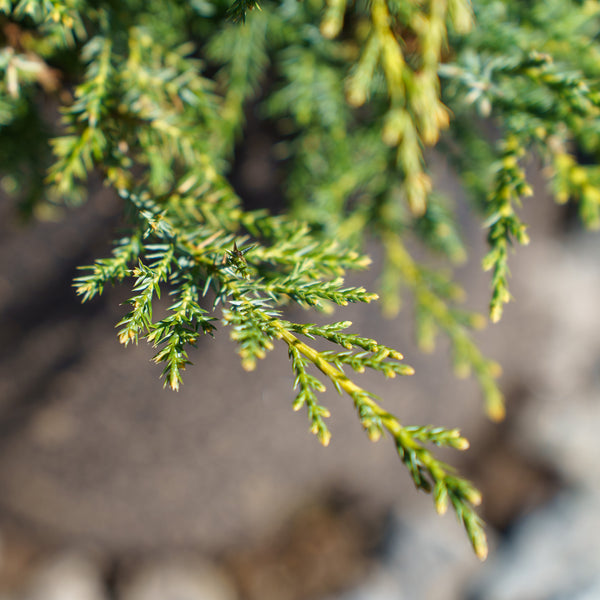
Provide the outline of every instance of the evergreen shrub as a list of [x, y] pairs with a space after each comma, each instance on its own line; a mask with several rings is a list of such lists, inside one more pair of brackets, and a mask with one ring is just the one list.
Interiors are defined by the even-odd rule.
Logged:
[[[497, 381], [499, 366], [480, 352], [471, 335], [486, 318], [459, 308], [462, 291], [448, 271], [416, 259], [407, 248], [418, 243], [452, 266], [466, 258], [453, 203], [433, 186], [427, 158], [442, 152], [461, 178], [473, 213], [487, 230], [489, 248], [482, 267], [491, 273], [490, 320], [498, 321], [508, 300], [509, 248], [530, 241], [518, 211], [522, 199], [532, 194], [523, 162], [534, 153], [542, 161], [557, 202], [575, 201], [585, 226], [600, 227], [600, 110], [600, 2], [589, 0], [278, 0], [142, 0], [0, 0], [0, 160], [3, 191], [16, 197], [21, 214], [44, 216], [85, 200], [87, 179], [94, 172], [121, 197], [127, 231], [115, 236], [113, 253], [86, 268], [74, 284], [83, 301], [91, 300], [110, 285], [127, 281], [132, 288], [128, 311], [117, 326], [124, 346], [144, 339], [152, 345], [166, 385], [177, 391], [189, 361], [187, 351], [203, 336], [227, 327], [247, 371], [271, 351], [288, 350], [296, 397], [292, 409], [307, 411], [311, 430], [325, 446], [329, 443], [328, 411], [317, 398], [327, 382], [351, 399], [369, 439], [376, 441], [387, 431], [417, 487], [431, 493], [439, 514], [451, 506], [464, 525], [477, 556], [485, 559], [487, 548], [482, 523], [474, 508], [480, 501], [479, 491], [434, 456], [431, 445], [465, 450], [469, 444], [457, 429], [405, 425], [351, 377], [353, 371], [375, 370], [387, 377], [414, 373], [397, 350], [351, 332], [351, 322], [330, 320], [325, 325], [287, 320], [283, 308], [291, 303], [329, 314], [333, 306], [375, 301], [377, 294], [343, 283], [346, 271], [367, 268], [370, 260], [363, 254], [366, 238], [379, 239], [384, 256], [379, 293], [386, 314], [398, 312], [400, 287], [414, 296], [416, 335], [420, 347], [431, 350], [439, 333], [449, 338], [457, 373], [477, 377], [489, 417], [500, 420], [505, 412]], [[280, 211], [249, 209], [229, 182], [236, 149], [242, 144], [249, 109], [277, 133], [273, 151], [285, 173]], [[157, 297], [166, 292], [173, 298], [167, 316], [158, 320], [152, 313]], [[329, 351], [317, 350], [319, 340], [330, 342]]]

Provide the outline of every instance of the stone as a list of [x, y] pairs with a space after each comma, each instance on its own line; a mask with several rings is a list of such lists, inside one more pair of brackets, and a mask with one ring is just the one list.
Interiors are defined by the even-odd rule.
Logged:
[[211, 564], [200, 559], [180, 558], [163, 561], [153, 561], [138, 569], [129, 580], [119, 586], [119, 600], [236, 600], [237, 596], [234, 586], [228, 579], [223, 572]]

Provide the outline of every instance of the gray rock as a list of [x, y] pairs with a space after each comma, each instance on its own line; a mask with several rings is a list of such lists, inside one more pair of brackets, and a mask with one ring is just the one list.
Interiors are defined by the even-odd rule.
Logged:
[[337, 600], [454, 600], [458, 598], [466, 580], [478, 569], [480, 564], [465, 541], [465, 533], [452, 514], [432, 519], [426, 511], [419, 509], [397, 513], [392, 520], [387, 544], [377, 567], [363, 584], [351, 591], [335, 598]]
[[139, 570], [122, 588], [119, 594], [119, 600], [235, 600], [237, 596], [235, 589], [232, 584], [220, 570], [208, 563], [200, 560], [182, 559], [149, 564]]
[[600, 583], [600, 516], [598, 512], [600, 497], [583, 491], [573, 491], [562, 494], [546, 506], [530, 515], [517, 524], [512, 535], [498, 550], [471, 585], [472, 600], [534, 600], [579, 598], [584, 590], [599, 589]]
[[27, 583], [21, 592], [14, 596], [14, 600], [109, 600], [103, 585], [101, 570], [96, 562], [82, 554], [70, 553], [55, 556], [37, 566], [31, 574]]

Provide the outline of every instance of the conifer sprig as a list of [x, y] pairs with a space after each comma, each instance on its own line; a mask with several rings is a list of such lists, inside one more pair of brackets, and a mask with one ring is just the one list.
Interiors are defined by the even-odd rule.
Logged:
[[229, 23], [223, 26], [215, 34], [205, 48], [208, 59], [221, 66], [216, 77], [216, 81], [224, 97], [219, 107], [220, 117], [216, 142], [222, 144], [221, 153], [227, 155], [231, 152], [236, 138], [241, 132], [245, 119], [244, 111], [247, 102], [255, 96], [261, 80], [269, 64], [269, 56], [267, 52], [268, 27], [269, 21], [264, 13], [255, 10], [253, 18], [246, 23], [239, 10], [246, 4], [249, 10], [258, 3], [242, 0], [231, 7], [233, 21], [244, 20], [244, 27]]
[[64, 114], [63, 122], [69, 134], [53, 139], [54, 152], [60, 158], [54, 163], [48, 177], [56, 185], [56, 194], [63, 198], [77, 190], [78, 183], [83, 182], [96, 164], [101, 164], [105, 161], [108, 143], [107, 135], [99, 126], [111, 105], [110, 89], [114, 82], [114, 70], [112, 64], [112, 40], [102, 36], [97, 36], [88, 41], [82, 52], [82, 58], [88, 64], [85, 80], [75, 91], [75, 101]]
[[[96, 260], [91, 273], [77, 278], [77, 293], [82, 297], [82, 301], [89, 301], [97, 295], [101, 295], [107, 282], [112, 285], [122, 282], [130, 273], [129, 267], [142, 252], [141, 236], [135, 234], [131, 236], [118, 240], [113, 251], [111, 258]], [[89, 267], [80, 267], [80, 269], [89, 270]]]
[[[363, 243], [365, 227], [384, 232], [391, 238], [414, 232], [420, 240], [437, 252], [442, 252], [454, 262], [464, 260], [465, 252], [450, 204], [439, 196], [428, 193], [429, 183], [422, 190], [427, 201], [422, 215], [415, 217], [403, 208], [412, 185], [421, 175], [411, 180], [398, 162], [398, 152], [406, 152], [406, 161], [421, 161], [421, 133], [413, 127], [410, 106], [404, 106], [400, 118], [409, 120], [411, 134], [419, 148], [413, 148], [407, 139], [400, 137], [392, 147], [383, 142], [390, 112], [388, 90], [381, 90], [382, 63], [381, 47], [373, 54], [371, 68], [360, 75], [371, 100], [370, 110], [377, 108], [383, 131], [374, 131], [370, 123], [365, 123], [346, 107], [336, 110], [343, 100], [344, 91], [335, 72], [335, 65], [345, 59], [327, 40], [311, 39], [309, 48], [293, 46], [285, 51], [292, 68], [285, 70], [285, 84], [274, 92], [267, 104], [270, 114], [279, 118], [292, 117], [299, 134], [290, 144], [290, 151], [295, 155], [290, 187], [296, 198], [297, 214], [322, 228], [325, 235]], [[438, 327], [430, 316], [431, 294], [440, 295], [449, 307], [440, 330], [451, 338], [455, 353], [456, 371], [462, 373], [474, 372], [483, 390], [490, 412], [500, 419], [502, 400], [492, 373], [498, 374], [497, 365], [480, 354], [468, 331], [482, 326], [482, 317], [474, 315], [466, 316], [453, 305], [459, 298], [458, 288], [447, 276], [437, 275], [411, 259], [413, 266], [422, 270], [420, 293], [417, 297], [418, 331], [421, 346], [431, 349], [434, 338], [431, 332]], [[396, 315], [399, 305], [399, 288], [403, 286], [414, 292], [412, 268], [405, 269], [388, 251], [381, 289], [386, 314]], [[401, 29], [399, 23], [419, 19], [417, 12], [406, 14], [390, 9], [388, 20], [378, 21], [380, 26]], [[358, 63], [349, 67], [351, 75], [348, 85], [353, 86], [353, 77], [363, 69], [361, 61], [369, 59], [370, 46], [377, 38], [371, 29], [371, 36], [363, 47]], [[421, 59], [407, 54], [407, 63], [397, 67], [406, 70], [408, 80]], [[424, 182], [430, 181], [423, 165], [415, 164], [415, 173], [422, 173]], [[460, 17], [466, 19], [458, 29], [463, 32], [468, 29], [469, 11]], [[316, 137], [313, 131], [326, 128], [331, 135]], [[459, 18], [461, 2], [452, 7], [453, 18]], [[293, 15], [298, 19], [304, 9], [299, 4]], [[431, 103], [421, 98], [417, 105], [431, 107]], [[348, 8], [353, 18], [365, 18], [369, 15], [355, 14]], [[290, 33], [290, 43], [302, 41]], [[398, 45], [399, 39], [388, 38], [388, 43]], [[312, 196], [306, 198], [306, 189], [313, 190]], [[433, 50], [426, 59], [433, 62]], [[385, 244], [386, 251], [395, 244]]]
[[10, 16], [19, 21], [26, 19], [30, 19], [40, 28], [40, 32], [52, 46], [72, 46], [76, 41], [85, 39], [86, 35], [83, 14], [83, 9], [87, 8], [82, 0], [3, 0], [0, 4], [0, 12]]
[[[598, 123], [600, 119], [600, 91], [597, 85], [598, 69], [565, 53], [563, 39], [590, 46], [592, 52], [597, 52], [588, 22], [582, 22], [572, 3], [551, 2], [530, 7], [511, 2], [506, 6], [486, 1], [477, 4], [478, 27], [471, 35], [455, 41], [465, 48], [453, 64], [440, 65], [439, 73], [447, 82], [448, 103], [459, 111], [474, 105], [482, 117], [501, 116], [504, 125], [494, 170], [478, 174], [468, 163], [478, 163], [475, 152], [481, 156], [481, 138], [476, 141], [478, 149], [469, 157], [471, 141], [462, 145], [461, 151], [469, 156], [462, 161], [468, 184], [479, 191], [487, 189], [485, 226], [489, 228], [488, 237], [490, 249], [483, 261], [483, 269], [492, 271], [492, 296], [490, 304], [490, 317], [495, 323], [501, 318], [504, 304], [510, 300], [508, 257], [512, 243], [526, 245], [530, 239], [517, 213], [521, 200], [533, 193], [521, 162], [526, 154], [535, 150], [554, 172], [554, 187], [557, 201], [578, 200], [582, 221], [590, 228], [600, 227], [600, 196], [597, 192], [598, 179], [595, 166], [578, 165], [567, 150], [574, 141], [598, 153]], [[548, 34], [544, 44], [540, 43], [540, 30]], [[566, 29], [556, 30], [557, 17]], [[530, 27], [531, 20], [536, 22], [537, 28]], [[590, 5], [591, 15], [597, 16]], [[504, 35], [495, 38], [501, 30]]]
[[255, 0], [234, 0], [227, 13], [230, 19], [231, 19], [235, 22], [241, 21], [245, 24], [246, 20], [246, 16], [247, 12], [256, 9], [260, 9], [259, 3]]
[[[182, 382], [181, 371], [189, 364], [188, 347], [195, 345], [201, 333], [214, 333], [216, 317], [198, 304], [202, 286], [199, 278], [210, 276], [217, 303], [223, 305], [222, 324], [231, 328], [231, 337], [237, 345], [243, 367], [249, 371], [274, 348], [274, 342], [280, 338], [287, 344], [298, 391], [294, 405], [295, 411], [306, 405], [312, 431], [325, 446], [330, 442], [331, 434], [325, 422], [330, 412], [317, 401], [316, 392], [322, 392], [325, 385], [307, 371], [310, 363], [324, 374], [339, 392], [348, 394], [370, 439], [377, 441], [385, 430], [392, 434], [401, 457], [418, 487], [427, 491], [437, 489], [436, 505], [440, 511], [444, 505], [441, 489], [451, 498], [479, 556], [484, 558], [483, 541], [475, 541], [480, 533], [470, 516], [477, 497], [469, 483], [453, 475], [422, 446], [422, 442], [464, 449], [469, 445], [455, 430], [406, 428], [392, 415], [380, 407], [373, 395], [356, 384], [342, 371], [345, 364], [359, 373], [369, 368], [390, 377], [413, 374], [413, 369], [401, 363], [401, 353], [372, 339], [343, 332], [351, 324], [344, 322], [321, 326], [283, 321], [277, 307], [281, 302], [294, 301], [301, 305], [307, 304], [304, 282], [295, 282], [286, 276], [286, 294], [274, 292], [280, 289], [268, 283], [278, 278], [277, 272], [260, 270], [264, 260], [289, 270], [291, 261], [284, 257], [286, 250], [293, 256], [301, 249], [292, 239], [284, 249], [272, 253], [258, 240], [248, 247], [229, 249], [230, 239], [216, 231], [202, 241], [185, 234], [165, 210], [151, 200], [123, 192], [123, 196], [139, 209], [141, 240], [139, 245], [123, 240], [111, 259], [105, 259], [88, 275], [77, 280], [78, 292], [86, 299], [101, 291], [104, 285], [123, 275], [123, 258], [139, 262], [128, 274], [135, 279], [130, 310], [120, 322], [119, 338], [124, 345], [145, 338], [157, 348], [153, 361], [164, 364], [165, 384], [177, 390]], [[333, 273], [327, 262], [319, 260], [319, 250], [326, 258], [332, 247], [330, 243], [314, 243], [303, 247], [303, 259], [312, 261], [311, 273], [321, 275], [310, 287], [318, 298], [324, 297], [340, 304], [371, 301], [374, 296], [361, 289], [341, 287], [339, 264]], [[171, 293], [177, 300], [169, 309], [170, 315], [156, 323], [153, 318], [153, 305], [163, 286], [171, 287]], [[299, 335], [322, 339], [342, 347], [342, 351], [334, 350], [318, 351], [300, 340]], [[268, 217], [247, 218], [263, 234], [271, 229], [265, 226]], [[220, 253], [209, 248], [219, 240], [223, 243]], [[141, 257], [132, 256], [133, 249], [139, 249]], [[359, 255], [352, 255], [354, 260], [360, 262]]]
[[[456, 29], [463, 32], [470, 27], [469, 3], [458, 0], [449, 7], [447, 2], [431, 2], [426, 8], [406, 7], [401, 8], [384, 0], [376, 0], [370, 4], [370, 21], [362, 54], [347, 85], [348, 100], [352, 106], [361, 107], [373, 94], [377, 67], [381, 67], [386, 83], [389, 106], [382, 120], [382, 138], [386, 145], [397, 148], [396, 163], [404, 178], [404, 194], [413, 213], [421, 216], [426, 209], [428, 195], [432, 187], [423, 156], [423, 146], [434, 145], [439, 138], [440, 132], [449, 125], [448, 109], [440, 102], [437, 70], [446, 34], [446, 19], [450, 20]], [[334, 11], [338, 4], [330, 4], [326, 19], [322, 24], [322, 31], [328, 35], [336, 35], [340, 28], [339, 19]], [[406, 36], [419, 50], [412, 55], [405, 55], [400, 35]]]
[[526, 180], [524, 171], [519, 165], [519, 159], [524, 153], [524, 149], [520, 146], [516, 136], [512, 136], [504, 144], [502, 155], [498, 169], [496, 186], [490, 198], [490, 214], [485, 224], [489, 228], [488, 241], [491, 248], [483, 260], [483, 270], [492, 270], [492, 296], [490, 304], [490, 316], [493, 322], [500, 321], [503, 305], [509, 301], [511, 297], [508, 288], [508, 252], [513, 240], [523, 245], [529, 244], [529, 237], [526, 231], [526, 227], [521, 221], [515, 212], [515, 206], [520, 206], [520, 197], [529, 196], [533, 193]]
[[[393, 437], [399, 456], [408, 469], [417, 488], [430, 492], [434, 491], [434, 503], [439, 514], [445, 513], [450, 501], [460, 520], [464, 525], [475, 552], [480, 559], [485, 560], [488, 550], [483, 525], [473, 508], [481, 503], [481, 494], [467, 481], [454, 475], [451, 468], [436, 459], [422, 443], [432, 443], [439, 446], [448, 446], [461, 450], [468, 448], [468, 441], [461, 436], [458, 430], [424, 427], [406, 427], [393, 415], [382, 408], [376, 400], [375, 396], [361, 388], [351, 380], [336, 366], [334, 354], [319, 352], [308, 346], [281, 324], [277, 324], [280, 335], [288, 346], [294, 369], [297, 374], [296, 384], [300, 386], [300, 393], [296, 400], [295, 407], [301, 408], [306, 402], [312, 424], [312, 430], [326, 446], [331, 436], [322, 419], [329, 415], [329, 411], [318, 405], [314, 392], [323, 390], [314, 379], [307, 377], [305, 357], [330, 379], [340, 394], [344, 392], [352, 398], [363, 427], [372, 441], [378, 441], [385, 430]], [[412, 369], [404, 367], [402, 374], [412, 374]]]
[[[415, 302], [416, 337], [421, 349], [425, 351], [432, 351], [435, 345], [435, 339], [439, 331], [444, 332], [450, 341], [452, 349], [455, 373], [461, 377], [466, 377], [473, 371], [483, 392], [486, 411], [493, 420], [502, 420], [505, 414], [504, 399], [496, 381], [501, 372], [499, 365], [494, 361], [484, 357], [472, 338], [469, 330], [481, 328], [485, 323], [485, 319], [476, 313], [460, 311], [452, 304], [463, 293], [458, 285], [443, 278], [439, 272], [431, 274], [414, 260], [396, 235], [384, 232], [382, 236], [386, 251], [387, 260], [392, 262], [391, 268], [383, 273], [390, 273], [393, 280], [387, 284], [408, 286], [414, 294]], [[399, 282], [395, 277], [398, 273], [400, 277]]]
[[310, 361], [299, 352], [295, 345], [292, 344], [288, 346], [290, 359], [292, 363], [292, 368], [296, 375], [294, 382], [294, 388], [300, 389], [293, 403], [293, 410], [297, 411], [306, 406], [308, 417], [311, 423], [310, 431], [317, 436], [323, 446], [328, 446], [331, 439], [331, 434], [326, 424], [324, 419], [331, 416], [330, 411], [319, 404], [315, 392], [321, 392], [325, 391], [326, 387], [320, 380], [307, 372], [307, 367]]

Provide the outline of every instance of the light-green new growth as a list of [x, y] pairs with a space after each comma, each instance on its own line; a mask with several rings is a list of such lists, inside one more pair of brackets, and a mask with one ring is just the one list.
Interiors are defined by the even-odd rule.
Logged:
[[[414, 373], [397, 350], [349, 332], [349, 321], [321, 325], [287, 321], [281, 309], [288, 303], [327, 313], [332, 306], [376, 300], [377, 294], [343, 284], [347, 270], [366, 269], [370, 261], [362, 253], [367, 234], [380, 238], [385, 256], [380, 289], [384, 311], [393, 316], [398, 311], [400, 287], [414, 294], [417, 339], [423, 350], [431, 350], [439, 332], [449, 337], [457, 374], [473, 372], [481, 387], [488, 415], [499, 420], [505, 412], [498, 384], [499, 365], [481, 354], [470, 334], [486, 320], [457, 306], [463, 292], [449, 275], [418, 262], [406, 248], [415, 239], [453, 264], [466, 258], [452, 202], [434, 190], [426, 159], [433, 147], [449, 156], [488, 232], [489, 250], [482, 263], [492, 274], [491, 319], [497, 322], [508, 299], [509, 247], [529, 242], [518, 212], [521, 200], [531, 194], [523, 161], [534, 151], [545, 161], [558, 202], [576, 199], [585, 225], [600, 227], [600, 171], [595, 162], [600, 152], [599, 42], [600, 3], [595, 1], [391, 0], [283, 0], [276, 2], [209, 0], [0, 0], [0, 27], [5, 45], [0, 52], [0, 151], [4, 190], [18, 196], [23, 214], [42, 214], [85, 198], [87, 176], [94, 171], [122, 198], [128, 232], [115, 241], [113, 253], [85, 270], [75, 286], [84, 301], [102, 293], [106, 285], [129, 281], [133, 288], [129, 310], [119, 323], [119, 340], [126, 345], [144, 338], [156, 348], [155, 362], [162, 366], [165, 384], [177, 391], [189, 361], [187, 351], [200, 337], [227, 326], [247, 371], [269, 352], [288, 348], [296, 395], [293, 410], [307, 409], [311, 430], [325, 446], [329, 443], [328, 409], [320, 405], [317, 394], [329, 383], [351, 399], [370, 440], [388, 433], [417, 487], [432, 493], [439, 514], [451, 504], [466, 529], [477, 556], [486, 558], [487, 546], [481, 521], [474, 510], [482, 498], [473, 486], [435, 458], [430, 444], [464, 450], [469, 444], [456, 429], [405, 425], [352, 379], [351, 372], [373, 369], [388, 377]], [[284, 159], [286, 211], [277, 215], [246, 209], [228, 179], [236, 146], [243, 138], [246, 111], [251, 108], [278, 130], [277, 155]], [[153, 317], [154, 301], [165, 291], [173, 298], [166, 318]], [[46, 120], [44, 106], [60, 106], [60, 133]], [[481, 133], [483, 120], [493, 120], [498, 132], [495, 140]], [[317, 350], [312, 340], [329, 341], [331, 350]]]

